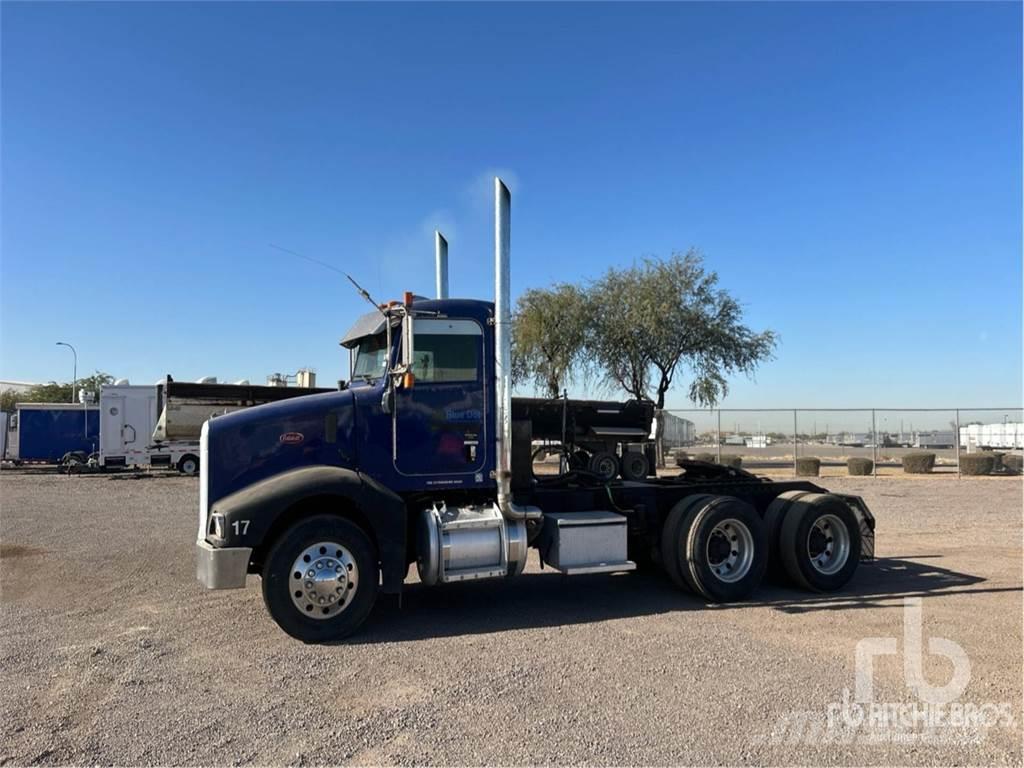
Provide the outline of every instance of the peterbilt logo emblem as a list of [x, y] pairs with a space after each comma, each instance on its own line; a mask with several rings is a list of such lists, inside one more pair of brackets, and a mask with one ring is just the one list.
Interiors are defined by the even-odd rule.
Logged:
[[304, 435], [299, 432], [287, 432], [280, 436], [279, 440], [282, 444], [289, 445], [296, 445], [301, 444], [304, 440]]

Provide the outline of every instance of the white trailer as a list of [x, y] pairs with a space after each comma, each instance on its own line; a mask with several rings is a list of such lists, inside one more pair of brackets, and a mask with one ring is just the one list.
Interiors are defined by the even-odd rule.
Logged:
[[1018, 450], [1024, 448], [1024, 422], [1004, 422], [985, 424], [970, 424], [960, 427], [960, 445], [969, 452], [993, 449]]
[[177, 440], [157, 442], [152, 439], [158, 421], [160, 393], [157, 386], [119, 384], [103, 386], [100, 393], [100, 448], [97, 461], [101, 467], [156, 466], [173, 467], [186, 474], [196, 474], [199, 467], [199, 440]]
[[930, 431], [921, 431], [915, 432], [912, 447], [917, 448], [931, 448], [935, 449], [944, 448], [953, 448], [955, 438], [952, 430], [932, 430]]

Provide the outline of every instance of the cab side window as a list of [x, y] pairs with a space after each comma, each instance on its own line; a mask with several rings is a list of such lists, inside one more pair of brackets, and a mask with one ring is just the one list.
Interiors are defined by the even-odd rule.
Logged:
[[481, 365], [483, 336], [480, 326], [474, 321], [464, 320], [419, 319], [415, 322], [413, 364], [412, 371], [417, 382], [431, 383], [470, 382], [479, 380], [482, 374]]

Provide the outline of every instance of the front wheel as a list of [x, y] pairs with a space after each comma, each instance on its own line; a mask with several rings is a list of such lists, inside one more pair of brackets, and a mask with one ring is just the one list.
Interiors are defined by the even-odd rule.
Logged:
[[375, 602], [379, 583], [379, 569], [376, 552], [370, 539], [361, 528], [348, 520], [328, 515], [322, 515], [303, 520], [287, 530], [272, 548], [263, 569], [263, 595], [265, 604], [272, 617], [286, 633], [304, 642], [322, 642], [344, 638], [354, 632], [368, 616]]

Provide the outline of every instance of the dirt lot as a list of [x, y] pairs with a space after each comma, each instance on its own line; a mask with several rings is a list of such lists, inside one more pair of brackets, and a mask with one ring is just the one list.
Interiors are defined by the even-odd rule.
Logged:
[[[1021, 478], [824, 478], [828, 488], [862, 494], [878, 518], [876, 563], [863, 567], [844, 593], [823, 597], [765, 585], [748, 604], [715, 608], [674, 590], [657, 574], [563, 578], [532, 566], [521, 579], [430, 589], [411, 584], [400, 610], [394, 598], [381, 599], [364, 632], [346, 644], [307, 647], [286, 637], [265, 615], [255, 578], [247, 591], [204, 593], [192, 578], [198, 483], [193, 479], [36, 476], [3, 472], [0, 529], [0, 764], [213, 764], [344, 763], [375, 764], [1021, 764], [1022, 494]], [[962, 647], [970, 661], [970, 679], [958, 703], [1004, 706], [1014, 721], [987, 728], [904, 733], [894, 729], [858, 731], [845, 741], [819, 728], [828, 711], [854, 683], [855, 646], [864, 637], [894, 637], [903, 646], [905, 596], [922, 597], [924, 638], [945, 637]], [[905, 682], [902, 654], [875, 662], [874, 701], [911, 704], [919, 700]], [[926, 652], [923, 669], [928, 683], [940, 687], [952, 676], [953, 664]]]

